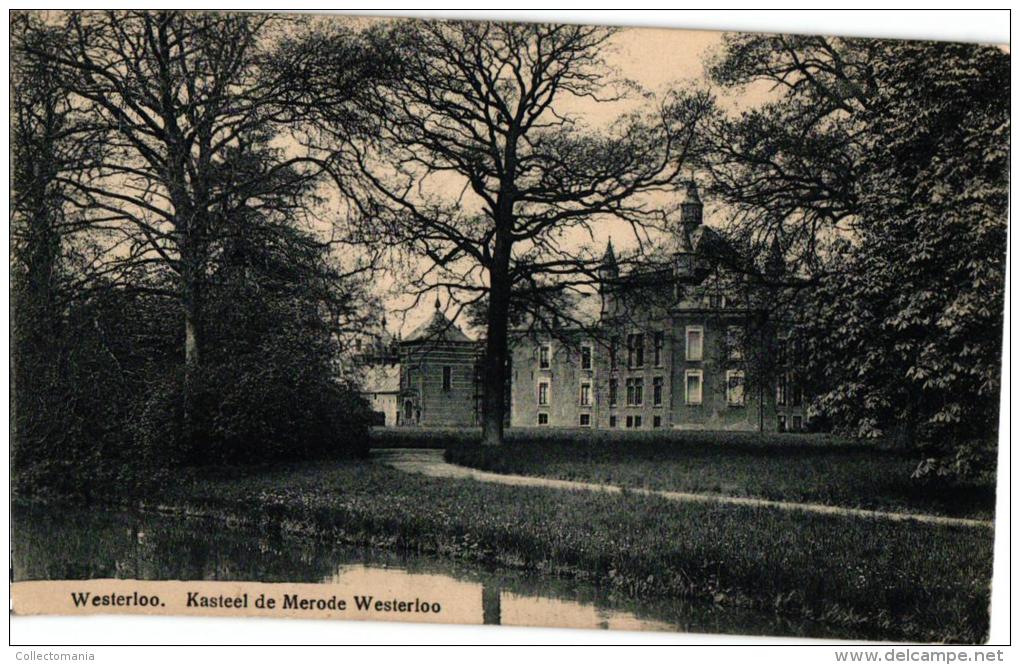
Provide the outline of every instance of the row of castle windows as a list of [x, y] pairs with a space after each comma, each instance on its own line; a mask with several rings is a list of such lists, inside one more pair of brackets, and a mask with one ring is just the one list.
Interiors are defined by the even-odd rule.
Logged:
[[[786, 414], [779, 414], [777, 418], [777, 432], [798, 432], [803, 431], [803, 420], [801, 415], [792, 415], [789, 425]], [[624, 420], [626, 428], [641, 428], [643, 424], [643, 419], [641, 415], [627, 415]], [[577, 425], [581, 427], [591, 427], [592, 422], [590, 413], [580, 413]], [[548, 412], [539, 412], [538, 417], [538, 425], [543, 426], [549, 425]], [[609, 428], [617, 428], [620, 421], [618, 415], [609, 415]], [[653, 428], [662, 428], [662, 416], [654, 415], [652, 421]]]
[[[740, 370], [726, 370], [726, 399], [728, 405], [736, 407], [744, 406], [744, 372]], [[701, 405], [703, 401], [703, 370], [686, 370], [684, 386], [685, 404], [693, 406]], [[627, 378], [625, 384], [625, 406], [644, 406], [644, 379], [640, 377]], [[547, 378], [538, 382], [537, 399], [538, 406], [544, 407], [550, 406], [551, 401], [550, 382]], [[580, 383], [578, 405], [584, 407], [591, 406], [593, 398], [592, 381], [585, 380]], [[662, 406], [664, 379], [660, 376], [652, 378], [652, 406]], [[618, 405], [619, 381], [613, 377], [608, 383], [608, 401], [610, 408]]]
[[[641, 428], [643, 424], [643, 420], [641, 415], [629, 415], [625, 417], [626, 428]], [[583, 413], [579, 415], [578, 426], [586, 428], [592, 425], [591, 414], [587, 413]], [[538, 425], [543, 426], [548, 425], [549, 420], [547, 412], [540, 412], [538, 415]], [[659, 428], [662, 426], [662, 417], [656, 414], [653, 418], [653, 428]], [[618, 417], [612, 414], [609, 419], [609, 424], [610, 428], [616, 428], [618, 425]]]
[[[687, 326], [685, 330], [685, 360], [693, 362], [699, 362], [704, 360], [704, 326]], [[646, 346], [644, 333], [633, 333], [626, 336], [627, 368], [639, 368], [644, 366]], [[741, 326], [730, 326], [727, 330], [727, 357], [732, 360], [741, 360], [743, 355], [740, 345], [740, 335], [742, 331]], [[662, 367], [665, 337], [662, 331], [654, 331], [652, 335], [652, 362], [654, 367]], [[580, 353], [580, 370], [589, 371], [593, 369], [594, 355], [593, 344], [583, 344]], [[539, 369], [546, 370], [551, 369], [551, 344], [546, 343], [539, 346]], [[618, 369], [617, 354], [618, 338], [613, 338], [610, 342], [609, 353], [610, 369]]]

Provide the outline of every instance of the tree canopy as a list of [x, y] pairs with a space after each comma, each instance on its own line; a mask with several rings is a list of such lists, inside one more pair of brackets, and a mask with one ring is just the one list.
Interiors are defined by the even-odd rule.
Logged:
[[800, 322], [801, 356], [793, 360], [812, 389], [814, 415], [846, 433], [866, 437], [897, 434], [928, 451], [918, 471], [949, 469], [960, 472], [986, 468], [997, 424], [1004, 286], [1006, 213], [1008, 198], [1009, 56], [998, 48], [963, 44], [752, 35], [729, 36], [711, 71], [717, 83], [730, 86], [766, 81], [774, 85], [772, 100], [755, 109], [722, 121], [715, 127], [716, 150], [711, 170], [715, 190], [734, 206], [733, 231], [761, 250], [774, 241], [782, 248], [787, 270], [814, 287], [788, 299], [787, 316]]

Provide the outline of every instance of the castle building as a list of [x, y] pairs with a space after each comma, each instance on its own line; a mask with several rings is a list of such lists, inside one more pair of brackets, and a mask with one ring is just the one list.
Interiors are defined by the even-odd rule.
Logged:
[[481, 385], [479, 374], [480, 345], [471, 339], [454, 323], [443, 314], [437, 298], [434, 315], [399, 343], [399, 412], [396, 419], [396, 425], [435, 427], [465, 427], [478, 425], [480, 421]]
[[734, 253], [724, 240], [703, 222], [703, 205], [694, 182], [688, 184], [681, 206], [680, 225], [670, 261], [660, 261], [622, 275], [611, 242], [607, 246], [599, 271], [601, 316], [595, 329], [560, 329], [543, 336], [518, 334], [513, 345], [511, 372], [511, 427], [560, 427], [643, 430], [660, 428], [766, 431], [800, 430], [804, 424], [802, 401], [785, 377], [775, 385], [762, 379], [748, 385], [749, 359], [760, 356], [759, 344], [781, 349], [774, 339], [765, 340], [753, 324], [761, 308], [757, 293], [734, 268]]
[[[802, 392], [786, 369], [766, 376], [761, 363], [784, 368], [788, 360], [782, 330], [756, 324], [767, 305], [762, 287], [753, 284], [740, 272], [736, 254], [721, 236], [703, 222], [703, 205], [694, 182], [687, 185], [671, 250], [623, 274], [610, 240], [599, 267], [600, 313], [596, 324], [583, 328], [556, 327], [544, 334], [512, 330], [509, 396], [509, 426], [642, 430], [665, 428], [758, 431], [801, 431], [806, 423]], [[377, 337], [366, 371], [366, 397], [377, 412], [377, 424], [388, 426], [471, 427], [480, 425], [482, 391], [479, 373], [482, 347], [442, 313], [438, 299], [432, 317], [405, 338]]]

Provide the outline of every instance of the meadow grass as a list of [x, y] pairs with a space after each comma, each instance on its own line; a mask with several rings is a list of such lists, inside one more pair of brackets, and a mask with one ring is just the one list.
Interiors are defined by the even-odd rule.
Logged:
[[819, 621], [858, 637], [893, 640], [980, 642], [987, 638], [992, 542], [991, 530], [815, 515], [765, 509], [684, 504], [627, 493], [617, 495], [498, 485], [414, 475], [363, 462], [319, 462], [272, 470], [227, 472], [182, 483], [165, 498], [163, 507], [287, 527], [342, 541], [452, 557], [583, 580], [631, 598], [689, 598]]
[[989, 480], [964, 482], [941, 479], [916, 479], [911, 476], [918, 462], [917, 453], [815, 435], [708, 432], [619, 433], [523, 430], [515, 432], [504, 447], [482, 447], [469, 437], [450, 438], [446, 451], [447, 461], [489, 471], [614, 484], [626, 487], [695, 492], [799, 502], [815, 502], [840, 506], [990, 519], [994, 509], [994, 482]]

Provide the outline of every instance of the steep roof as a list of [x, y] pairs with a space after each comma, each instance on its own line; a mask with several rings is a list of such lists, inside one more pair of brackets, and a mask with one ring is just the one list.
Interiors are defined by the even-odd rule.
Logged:
[[690, 250], [698, 254], [707, 258], [716, 259], [727, 258], [732, 254], [733, 250], [729, 243], [715, 230], [705, 225], [700, 225], [691, 232], [689, 238]]
[[437, 306], [432, 317], [412, 331], [407, 337], [403, 339], [403, 343], [423, 341], [466, 342], [472, 341], [461, 329], [444, 315]]
[[617, 262], [614, 250], [611, 237], [608, 241], [602, 260], [601, 265], [604, 267], [617, 267]]

